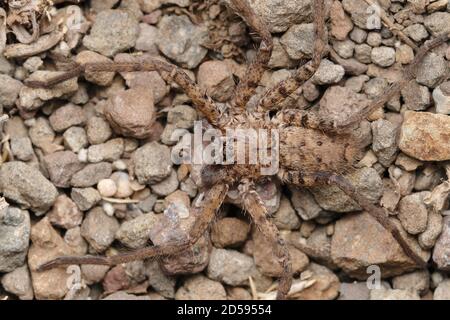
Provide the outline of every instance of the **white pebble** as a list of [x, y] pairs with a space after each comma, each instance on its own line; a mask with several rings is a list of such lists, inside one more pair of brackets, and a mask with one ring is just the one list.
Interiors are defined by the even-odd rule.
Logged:
[[36, 123], [36, 119], [34, 118], [30, 118], [32, 119], [28, 119], [24, 121], [24, 124], [28, 127], [33, 127]]
[[403, 173], [401, 169], [397, 167], [395, 167], [395, 169], [393, 171], [393, 175], [395, 179], [399, 179], [402, 175]]
[[88, 160], [88, 150], [86, 149], [81, 149], [78, 154], [78, 160], [81, 162], [86, 163]]
[[131, 185], [129, 175], [123, 172], [116, 172], [112, 174], [111, 178], [116, 184], [117, 188], [117, 192], [115, 193], [115, 197], [120, 198], [127, 198], [131, 196], [134, 192], [134, 191], [131, 187]]
[[110, 203], [108, 202], [104, 202], [102, 206], [103, 209], [106, 214], [107, 215], [111, 217], [114, 215], [115, 210], [114, 206]]
[[116, 171], [123, 171], [127, 169], [127, 164], [122, 160], [118, 160], [113, 162], [113, 169]]
[[115, 182], [111, 179], [102, 179], [104, 180], [100, 180], [97, 186], [97, 188], [102, 197], [112, 197], [116, 194], [117, 190], [117, 187]]

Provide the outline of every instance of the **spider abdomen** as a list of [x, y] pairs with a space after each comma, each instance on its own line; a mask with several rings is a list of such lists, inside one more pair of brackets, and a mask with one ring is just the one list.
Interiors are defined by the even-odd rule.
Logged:
[[324, 173], [328, 172], [337, 174], [349, 172], [355, 163], [360, 157], [363, 151], [357, 142], [353, 140], [347, 135], [332, 135], [326, 134], [318, 130], [299, 127], [286, 127], [280, 133], [280, 165], [284, 172], [298, 172], [305, 176], [310, 176], [319, 173]]

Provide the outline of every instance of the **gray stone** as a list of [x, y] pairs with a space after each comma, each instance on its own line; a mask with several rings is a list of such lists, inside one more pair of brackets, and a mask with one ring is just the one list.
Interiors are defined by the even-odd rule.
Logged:
[[411, 290], [388, 289], [382, 288], [380, 289], [371, 290], [370, 295], [370, 300], [420, 300], [420, 297], [416, 291], [412, 290]]
[[397, 144], [398, 130], [398, 126], [394, 125], [389, 121], [381, 119], [371, 123], [372, 130], [373, 140], [372, 148], [377, 156], [378, 160], [383, 166], [388, 167], [392, 164], [395, 159], [397, 152], [398, 148]]
[[406, 196], [401, 199], [399, 203], [399, 210], [398, 217], [403, 226], [408, 233], [413, 234], [417, 234], [421, 233], [425, 231], [427, 227], [428, 215], [428, 211], [426, 206], [424, 203], [424, 198], [430, 195], [430, 192], [424, 191], [425, 192], [414, 193]]
[[1, 279], [1, 283], [3, 287], [6, 291], [15, 295], [21, 300], [32, 300], [34, 296], [31, 281], [30, 274], [28, 269], [26, 265], [24, 265], [7, 274]]
[[430, 31], [433, 36], [436, 36], [450, 32], [450, 13], [448, 12], [435, 12], [425, 17], [424, 22], [425, 27]]
[[384, 46], [380, 47], [377, 47], [372, 49], [371, 56], [371, 60], [377, 65], [383, 67], [388, 67], [394, 64], [395, 63], [396, 55], [395, 49], [389, 47], [385, 47]]
[[62, 151], [46, 155], [43, 159], [43, 163], [49, 175], [50, 179], [55, 186], [62, 188], [66, 188], [70, 187], [70, 181], [73, 175], [84, 167], [84, 164], [79, 161], [78, 156], [74, 153], [70, 151]]
[[436, 111], [437, 113], [446, 114], [450, 114], [450, 81], [447, 81], [438, 86], [433, 92], [432, 96], [435, 103]]
[[269, 29], [272, 33], [277, 33], [286, 31], [291, 26], [311, 19], [311, 0], [287, 0], [283, 1], [277, 0], [251, 0], [250, 3], [258, 16], [260, 16], [267, 25]]
[[350, 39], [351, 39], [356, 42], [356, 43], [361, 44], [367, 39], [367, 35], [368, 35], [366, 31], [357, 27], [354, 27], [350, 34]]
[[34, 152], [30, 138], [26, 137], [15, 137], [13, 136], [10, 143], [11, 151], [15, 157], [19, 160], [23, 161], [27, 161], [31, 160], [34, 155]]
[[158, 261], [154, 261], [151, 259], [145, 261], [145, 274], [147, 275], [150, 286], [157, 292], [163, 296], [167, 298], [175, 298], [175, 293], [176, 279], [175, 277], [167, 276], [161, 269], [159, 265]]
[[[362, 209], [355, 202], [336, 186], [324, 186], [322, 187], [313, 187], [311, 190], [316, 200], [321, 207], [326, 210], [338, 212], [349, 212]], [[368, 200], [374, 203], [378, 201], [382, 195], [382, 181], [379, 175], [375, 169], [364, 167], [346, 176], [359, 191], [361, 195], [365, 196]]]
[[372, 15], [368, 5], [365, 1], [361, 0], [343, 0], [342, 3], [344, 9], [351, 17], [354, 24], [358, 27], [362, 29], [368, 29], [368, 18]]
[[100, 162], [102, 163], [90, 164], [86, 165], [84, 168], [73, 175], [71, 180], [71, 184], [73, 187], [82, 188], [90, 187], [98, 183], [100, 180], [105, 179], [110, 177], [112, 172], [112, 164], [105, 162]]
[[320, 64], [318, 69], [312, 78], [313, 83], [320, 85], [331, 84], [337, 83], [345, 76], [345, 71], [343, 67], [337, 64], [333, 63], [327, 59], [323, 59]]
[[168, 178], [158, 183], [151, 186], [151, 189], [154, 194], [161, 196], [167, 196], [172, 193], [176, 191], [178, 189], [179, 183], [177, 176], [177, 173], [172, 169], [171, 173]]
[[432, 249], [435, 244], [438, 238], [441, 233], [443, 224], [443, 220], [442, 216], [439, 212], [435, 212], [431, 211], [428, 215], [428, 219], [427, 226], [424, 232], [421, 233], [418, 238], [420, 244], [422, 248], [427, 249]]
[[150, 234], [151, 229], [153, 228], [157, 219], [153, 213], [141, 215], [131, 220], [123, 222], [115, 236], [116, 239], [129, 248], [133, 248], [134, 249], [143, 247], [149, 242]]
[[417, 82], [430, 88], [436, 87], [441, 81], [445, 79], [448, 69], [448, 64], [443, 56], [433, 53], [429, 53], [431, 54], [426, 55], [421, 64], [419, 64], [417, 71]]
[[76, 203], [77, 207], [82, 211], [86, 211], [90, 209], [96, 205], [97, 203], [101, 201], [101, 196], [97, 190], [93, 188], [72, 188], [71, 196], [72, 200]]
[[45, 212], [52, 206], [56, 199], [58, 193], [54, 185], [44, 177], [40, 171], [33, 167], [21, 162], [15, 161], [3, 164], [0, 168], [0, 192], [7, 198], [19, 204], [24, 208], [30, 208], [36, 213], [40, 214]]
[[450, 279], [446, 279], [440, 283], [439, 284], [435, 290], [433, 296], [433, 300], [450, 300]]
[[65, 147], [76, 153], [77, 153], [88, 145], [88, 141], [85, 129], [83, 128], [74, 126], [66, 130], [63, 135]]
[[140, 184], [154, 184], [161, 181], [170, 175], [172, 166], [170, 149], [166, 146], [159, 144], [156, 141], [145, 145], [134, 152], [132, 158], [135, 174]]
[[112, 130], [108, 122], [104, 118], [98, 117], [90, 117], [87, 123], [86, 130], [87, 138], [90, 144], [95, 145], [100, 144], [106, 142], [110, 138], [112, 134]]
[[352, 57], [354, 52], [355, 47], [355, 43], [352, 41], [348, 39], [347, 39], [343, 41], [334, 41], [332, 42], [333, 46], [333, 48], [342, 58], [347, 59]]
[[394, 277], [392, 280], [393, 288], [396, 289], [408, 290], [411, 289], [417, 292], [421, 296], [427, 293], [429, 289], [430, 283], [430, 275], [427, 269], [426, 270], [418, 271]]
[[108, 141], [102, 144], [93, 145], [88, 148], [88, 161], [92, 163], [96, 163], [105, 161], [112, 162], [120, 159], [124, 152], [124, 140], [121, 138], [117, 138]]
[[370, 291], [367, 286], [367, 282], [355, 282], [351, 283], [341, 283], [340, 290], [340, 294], [338, 300], [369, 300], [370, 292]]
[[239, 252], [234, 250], [218, 249], [213, 249], [210, 256], [210, 260], [207, 271], [207, 274], [210, 279], [216, 280], [232, 286], [237, 286], [246, 284], [249, 277], [254, 275], [256, 270], [255, 265], [252, 258]]
[[10, 272], [21, 266], [25, 263], [30, 237], [30, 217], [27, 211], [10, 206], [2, 211], [0, 211], [0, 272]]
[[0, 104], [8, 108], [13, 107], [19, 95], [19, 93], [23, 85], [21, 82], [5, 74], [0, 74], [0, 83], [2, 84], [0, 87]]
[[158, 25], [159, 31], [158, 46], [162, 53], [188, 69], [192, 69], [198, 66], [207, 53], [207, 49], [201, 46], [208, 39], [208, 32], [205, 26], [201, 25], [197, 26], [192, 23], [188, 17], [184, 15], [180, 16], [172, 15], [164, 15]]
[[275, 214], [273, 219], [276, 226], [280, 229], [291, 230], [298, 229], [300, 226], [300, 220], [290, 202], [288, 198], [282, 196], [280, 203], [280, 206], [278, 210]]
[[131, 12], [123, 10], [103, 10], [96, 17], [93, 25], [90, 34], [83, 39], [83, 44], [90, 50], [95, 51], [105, 56], [111, 57], [118, 53], [132, 48], [135, 44], [139, 34], [139, 23], [135, 16]]
[[167, 115], [167, 121], [172, 124], [174, 124], [177, 128], [188, 129], [192, 128], [194, 125], [194, 123], [197, 119], [197, 114], [196, 110], [189, 106], [185, 105], [179, 105], [170, 109]]
[[450, 270], [450, 216], [446, 216], [443, 220], [443, 224], [442, 231], [437, 241], [433, 250], [433, 260], [436, 264], [438, 269], [446, 271]]
[[186, 280], [183, 285], [176, 293], [175, 299], [180, 300], [227, 300], [227, 295], [224, 286], [220, 282], [214, 281], [202, 275], [197, 275]]
[[419, 111], [426, 110], [430, 106], [431, 102], [431, 98], [430, 93], [427, 87], [419, 85], [414, 79], [408, 83], [408, 85], [403, 88], [401, 92], [404, 102], [406, 106], [409, 110]]
[[297, 60], [305, 58], [311, 58], [312, 56], [314, 46], [315, 34], [314, 24], [310, 23], [306, 24], [302, 24], [294, 25], [281, 37], [280, 41], [287, 53], [291, 59]]
[[85, 218], [81, 227], [81, 234], [95, 252], [99, 253], [104, 251], [111, 245], [115, 238], [115, 235], [119, 228], [119, 224], [115, 217], [108, 217], [101, 207], [96, 207], [88, 212]]
[[412, 24], [404, 29], [403, 32], [413, 40], [417, 42], [423, 41], [424, 39], [428, 38], [429, 35], [425, 27], [421, 24]]
[[50, 124], [56, 132], [61, 132], [73, 126], [83, 126], [86, 121], [86, 115], [83, 108], [80, 107], [73, 104], [69, 104], [55, 110], [51, 115], [49, 119]]

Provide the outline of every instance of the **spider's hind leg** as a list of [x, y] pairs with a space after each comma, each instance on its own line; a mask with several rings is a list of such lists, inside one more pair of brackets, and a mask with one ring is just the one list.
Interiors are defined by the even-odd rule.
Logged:
[[274, 244], [275, 254], [278, 259], [283, 271], [280, 278], [277, 295], [277, 299], [280, 300], [286, 299], [292, 284], [292, 266], [289, 252], [284, 240], [282, 239], [276, 226], [269, 220], [267, 211], [260, 198], [252, 186], [244, 183], [242, 186], [247, 190], [241, 191], [245, 209], [249, 214], [255, 225], [259, 230], [270, 242]]
[[157, 257], [164, 257], [179, 254], [188, 249], [198, 241], [214, 220], [216, 212], [220, 207], [223, 202], [228, 190], [228, 186], [223, 184], [216, 184], [206, 194], [201, 207], [201, 215], [198, 217], [190, 231], [186, 240], [179, 241], [168, 243], [164, 245], [147, 247], [109, 257], [95, 256], [75, 256], [61, 257], [50, 261], [39, 267], [37, 271], [43, 271], [62, 266], [91, 264], [96, 265], [107, 265], [111, 266], [134, 261]]
[[359, 204], [359, 206], [369, 213], [373, 217], [388, 231], [390, 232], [393, 237], [401, 247], [407, 256], [413, 260], [419, 267], [424, 268], [427, 266], [427, 262], [415, 252], [407, 242], [396, 225], [392, 221], [384, 209], [371, 203], [370, 201], [360, 194], [352, 184], [347, 179], [342, 176], [332, 174], [322, 177], [330, 184], [334, 184], [340, 188], [345, 193]]

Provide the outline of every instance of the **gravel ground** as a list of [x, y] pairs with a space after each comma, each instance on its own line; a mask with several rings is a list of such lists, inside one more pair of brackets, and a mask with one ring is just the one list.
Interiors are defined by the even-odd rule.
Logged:
[[[184, 236], [194, 220], [188, 209], [200, 195], [189, 166], [172, 164], [170, 151], [180, 144], [170, 138], [176, 129], [192, 130], [199, 117], [187, 96], [175, 84], [166, 82], [157, 72], [87, 73], [83, 78], [67, 80], [50, 89], [33, 89], [24, 85], [24, 80], [44, 80], [70, 67], [70, 63], [145, 61], [146, 57], [158, 56], [183, 68], [215, 101], [228, 102], [235, 91], [236, 79], [245, 75], [246, 64], [254, 55], [257, 42], [239, 18], [218, 1], [172, 0], [123, 0], [55, 1], [51, 7], [45, 0], [33, 1], [41, 27], [33, 29], [31, 17], [0, 4], [0, 109], [11, 117], [1, 125], [0, 194], [10, 206], [0, 211], [0, 299], [242, 299], [273, 298], [280, 269], [266, 239], [251, 224], [231, 195], [210, 233], [184, 254], [159, 260], [138, 261], [113, 267], [90, 265], [37, 272], [37, 266], [58, 256], [92, 254], [113, 255], [121, 250], [141, 248], [149, 244], [161, 244]], [[334, 186], [308, 189], [281, 188], [274, 181], [257, 187], [289, 247], [295, 274], [295, 299], [450, 299], [450, 211], [448, 207], [450, 168], [450, 46], [447, 42], [426, 56], [414, 80], [398, 96], [361, 123], [361, 137], [369, 149], [349, 178], [365, 196], [385, 207], [408, 238], [415, 251], [430, 262], [428, 270], [417, 270], [388, 233], [366, 213], [351, 214], [361, 209]], [[286, 105], [302, 108], [316, 108], [331, 118], [343, 119], [362, 107], [401, 77], [402, 68], [414, 59], [414, 50], [384, 25], [372, 27], [373, 16], [366, 0], [327, 0], [328, 37], [333, 53], [324, 59], [316, 75], [286, 101]], [[311, 0], [249, 0], [272, 32], [275, 46], [270, 65], [258, 89], [258, 95], [292, 73], [298, 64], [311, 57], [314, 32], [311, 16]], [[437, 35], [450, 30], [450, 4], [448, 0], [382, 0], [380, 9], [397, 29], [418, 46]]]

